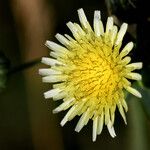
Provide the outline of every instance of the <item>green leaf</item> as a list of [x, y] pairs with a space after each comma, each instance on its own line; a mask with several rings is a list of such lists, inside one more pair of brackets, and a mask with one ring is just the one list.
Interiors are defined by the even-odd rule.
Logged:
[[140, 100], [143, 106], [144, 110], [149, 118], [150, 118], [150, 89], [146, 87], [143, 87], [145, 86], [141, 83], [143, 82], [136, 82], [134, 85], [134, 86], [142, 95], [142, 96], [141, 100]]

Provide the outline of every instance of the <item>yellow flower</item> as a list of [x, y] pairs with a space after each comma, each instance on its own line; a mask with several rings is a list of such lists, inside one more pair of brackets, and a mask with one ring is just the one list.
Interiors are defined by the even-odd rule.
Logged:
[[83, 8], [78, 10], [79, 19], [81, 23], [81, 27], [79, 24], [70, 22], [67, 23], [68, 28], [70, 29], [74, 37], [73, 38], [66, 34], [64, 36], [56, 33], [56, 37], [60, 43], [65, 46], [59, 45], [51, 41], [46, 41], [46, 46], [51, 49], [50, 56], [54, 58], [50, 58], [42, 57], [42, 63], [52, 66], [49, 68], [39, 70], [39, 74], [45, 76], [42, 78], [43, 82], [50, 83], [54, 83], [52, 89], [44, 93], [45, 98], [53, 98], [54, 101], [59, 100], [63, 100], [62, 104], [52, 111], [53, 113], [57, 113], [61, 111], [69, 109], [69, 110], [61, 122], [61, 126], [64, 126], [66, 122], [72, 120], [76, 115], [81, 116], [76, 126], [75, 131], [79, 132], [88, 122], [91, 118], [93, 121], [93, 141], [96, 141], [96, 137], [100, 134], [105, 123], [111, 136], [114, 137], [116, 136], [113, 125], [114, 125], [115, 113], [116, 107], [117, 107], [125, 123], [126, 123], [126, 118], [125, 113], [128, 109], [124, 94], [124, 89], [136, 96], [141, 98], [141, 94], [135, 89], [131, 87], [131, 82], [127, 79], [141, 80], [141, 75], [137, 73], [132, 72], [133, 70], [142, 68], [142, 62], [128, 64], [132, 61], [130, 57], [126, 56], [132, 49], [134, 45], [131, 41], [122, 49], [121, 47], [123, 38], [127, 29], [127, 24], [123, 23], [119, 31], [113, 23], [113, 17], [108, 17], [105, 31], [101, 20], [100, 11], [95, 11], [93, 24], [94, 32], [92, 29], [84, 13]]

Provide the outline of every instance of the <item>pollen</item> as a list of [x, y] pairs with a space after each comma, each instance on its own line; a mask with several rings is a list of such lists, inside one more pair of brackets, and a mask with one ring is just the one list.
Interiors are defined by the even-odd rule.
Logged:
[[53, 98], [54, 101], [58, 100], [62, 100], [62, 104], [52, 111], [53, 113], [57, 113], [61, 111], [68, 110], [68, 111], [60, 124], [64, 126], [66, 122], [72, 120], [76, 116], [81, 116], [74, 130], [78, 132], [88, 123], [89, 119], [93, 120], [93, 125], [92, 138], [95, 142], [97, 135], [101, 134], [104, 125], [106, 125], [111, 136], [115, 138], [116, 134], [114, 129], [115, 111], [118, 109], [126, 125], [127, 124], [125, 113], [129, 110], [125, 99], [124, 92], [125, 90], [140, 98], [143, 96], [135, 89], [131, 87], [131, 80], [141, 80], [141, 75], [132, 71], [142, 68], [142, 62], [130, 63], [131, 59], [128, 54], [133, 48], [133, 42], [129, 42], [126, 46], [122, 48], [122, 41], [127, 29], [127, 23], [123, 23], [119, 31], [116, 25], [114, 25], [112, 17], [108, 17], [105, 30], [101, 18], [100, 11], [94, 11], [94, 16], [93, 25], [94, 31], [87, 20], [83, 9], [79, 9], [78, 13], [81, 26], [76, 23], [68, 22], [67, 25], [72, 33], [74, 38], [66, 34], [64, 36], [58, 33], [56, 37], [61, 44], [57, 44], [51, 41], [46, 41], [46, 46], [52, 50], [50, 53], [51, 58], [43, 57], [41, 62], [51, 67], [39, 69], [39, 74], [43, 76], [42, 81], [48, 83], [53, 83], [53, 88], [43, 94], [45, 98]]

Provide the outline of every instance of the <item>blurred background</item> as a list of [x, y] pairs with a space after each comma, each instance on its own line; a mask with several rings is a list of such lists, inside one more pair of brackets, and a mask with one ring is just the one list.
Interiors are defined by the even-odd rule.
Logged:
[[[150, 72], [149, 46], [150, 40], [150, 14], [148, 2], [145, 0], [23, 0], [1, 0], [0, 3], [0, 150], [84, 150], [110, 150], [150, 150], [150, 144], [150, 78], [149, 80]], [[62, 129], [59, 124], [65, 112], [53, 115], [52, 110], [59, 104], [50, 100], [45, 100], [43, 96], [43, 92], [47, 91], [51, 86], [42, 83], [41, 78], [38, 74], [38, 69], [45, 66], [40, 63], [41, 56], [48, 56], [49, 50], [43, 45], [47, 39], [55, 41], [54, 35], [58, 32], [63, 34], [70, 33], [66, 26], [67, 21], [79, 22], [76, 10], [82, 7], [84, 9], [88, 19], [92, 25], [93, 14], [94, 10], [101, 10], [102, 14], [102, 19], [105, 25], [106, 20], [109, 15], [113, 15], [116, 25], [120, 26], [123, 21], [129, 23], [129, 28], [125, 38], [125, 42], [131, 40], [135, 42], [135, 48], [130, 54], [134, 61], [142, 61], [144, 66], [141, 72], [143, 76], [143, 81], [140, 83], [133, 83], [134, 86], [140, 90], [143, 96], [142, 100], [130, 95], [127, 95], [127, 99], [129, 108], [127, 115], [128, 126], [125, 125], [118, 112], [116, 114], [115, 129], [118, 136], [114, 139], [111, 138], [106, 128], [105, 127], [101, 135], [97, 137], [97, 141], [93, 144], [92, 139], [92, 123], [90, 122], [80, 133], [76, 133], [74, 130], [76, 122], [80, 118], [76, 117], [73, 121], [67, 123]]]

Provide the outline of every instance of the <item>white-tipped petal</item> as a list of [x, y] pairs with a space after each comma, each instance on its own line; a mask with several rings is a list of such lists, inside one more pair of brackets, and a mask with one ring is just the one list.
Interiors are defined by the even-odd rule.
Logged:
[[87, 117], [85, 117], [84, 125], [88, 125], [87, 124], [90, 119], [90, 113], [88, 108], [87, 112], [88, 110], [88, 114]]
[[51, 69], [47, 69], [43, 68], [44, 69], [39, 69], [39, 75], [45, 76], [50, 75], [50, 71], [49, 70]]
[[115, 45], [119, 45], [122, 41], [125, 34], [127, 30], [128, 24], [127, 23], [123, 23], [121, 26], [119, 31], [117, 37], [115, 44]]
[[94, 13], [94, 19], [96, 20], [100, 20], [101, 18], [101, 12], [99, 10], [95, 10]]
[[60, 95], [55, 95], [53, 98], [54, 102], [55, 101], [62, 99], [66, 97], [66, 92], [63, 91], [58, 94]]
[[85, 28], [87, 28], [87, 24], [88, 22], [85, 14], [83, 9], [81, 8], [79, 9], [78, 10], [78, 14], [80, 22]]
[[64, 47], [60, 45], [55, 43], [56, 42], [49, 41], [47, 40], [45, 44], [48, 48], [56, 52], [63, 53], [67, 52], [68, 50]]
[[130, 63], [131, 59], [132, 58], [128, 56], [124, 58], [118, 63], [122, 63], [124, 65], [128, 65], [126, 64]]
[[109, 121], [109, 123], [107, 125], [108, 130], [110, 134], [113, 138], [116, 136], [114, 128], [112, 125], [111, 121]]
[[66, 24], [68, 28], [69, 28], [73, 35], [76, 39], [80, 38], [79, 33], [78, 35], [78, 30], [75, 25], [71, 22], [70, 21]]
[[58, 33], [55, 35], [55, 36], [59, 42], [66, 46], [70, 44], [68, 39], [67, 39], [62, 35]]
[[97, 135], [97, 131], [98, 119], [98, 115], [93, 121], [93, 134], [92, 139], [94, 143], [96, 140]]
[[105, 124], [107, 125], [110, 119], [110, 112], [108, 107], [106, 105], [105, 110]]
[[96, 36], [100, 36], [100, 20], [101, 16], [100, 15], [100, 11], [95, 11], [94, 14], [94, 24], [93, 22], [94, 26], [93, 24], [94, 28], [94, 31]]
[[55, 59], [44, 57], [43, 56], [41, 62], [47, 65], [53, 66], [56, 65], [62, 65], [62, 63]]
[[74, 24], [77, 30], [81, 37], [82, 36], [86, 36], [86, 34], [80, 26], [79, 24], [75, 23]]
[[88, 116], [89, 118], [88, 114], [89, 116], [89, 111], [87, 109], [87, 111], [83, 113], [78, 122], [75, 128], [76, 133], [77, 132], [81, 132], [79, 131], [84, 127], [86, 119], [87, 119]]
[[126, 124], [127, 124], [126, 117], [122, 106], [119, 102], [118, 107], [119, 111], [125, 123]]
[[64, 34], [66, 38], [72, 42], [76, 42], [70, 35], [66, 34]]
[[112, 105], [110, 109], [110, 113], [111, 119], [110, 119], [113, 126], [114, 122], [115, 116], [116, 105]]
[[98, 135], [101, 134], [103, 127], [104, 121], [104, 117], [103, 113], [102, 113], [98, 120], [98, 126], [97, 133]]
[[100, 27], [100, 32], [102, 36], [104, 33], [104, 27], [102, 21], [101, 20], [99, 21]]
[[126, 68], [131, 68], [132, 69], [133, 67], [133, 71], [135, 69], [141, 69], [143, 67], [143, 63], [141, 62], [136, 62], [138, 63], [133, 63], [126, 65]]
[[67, 113], [63, 119], [62, 120], [60, 124], [62, 125], [60, 126], [64, 126], [68, 120], [68, 118], [75, 109], [77, 107], [73, 106]]
[[123, 49], [120, 54], [120, 56], [121, 58], [125, 56], [132, 50], [134, 45], [133, 42], [129, 42]]
[[76, 108], [74, 112], [70, 115], [68, 119], [71, 120], [80, 112], [83, 107], [85, 102], [83, 102], [81, 103], [76, 105]]
[[62, 74], [62, 72], [56, 70], [43, 68], [44, 69], [39, 69], [39, 74], [43, 76], [46, 76], [54, 74]]
[[129, 86], [125, 88], [127, 89], [126, 90], [137, 97], [140, 98], [142, 97], [141, 93], [135, 89]]
[[57, 89], [54, 89], [50, 90], [44, 93], [45, 100], [46, 99], [51, 98], [55, 96], [61, 92], [63, 90]]
[[126, 75], [126, 79], [127, 78], [134, 80], [142, 80], [142, 76], [138, 73], [129, 73]]
[[50, 51], [50, 56], [57, 59], [58, 58], [61, 56], [61, 53], [57, 53], [52, 51], [51, 53]]
[[58, 82], [65, 81], [67, 77], [64, 75], [48, 75], [50, 76], [46, 76], [42, 78], [42, 81], [46, 83], [53, 83]]
[[117, 26], [113, 26], [112, 31], [111, 41], [112, 45], [114, 44], [117, 34], [118, 30]]
[[53, 113], [57, 113], [63, 110], [67, 110], [65, 109], [68, 108], [68, 104], [69, 105], [76, 99], [73, 98], [64, 102], [59, 106], [53, 110]]
[[128, 110], [128, 106], [125, 100], [126, 99], [123, 99], [122, 104], [122, 105], [127, 113]]
[[108, 17], [106, 25], [106, 34], [108, 34], [113, 28], [113, 18], [112, 17]]

